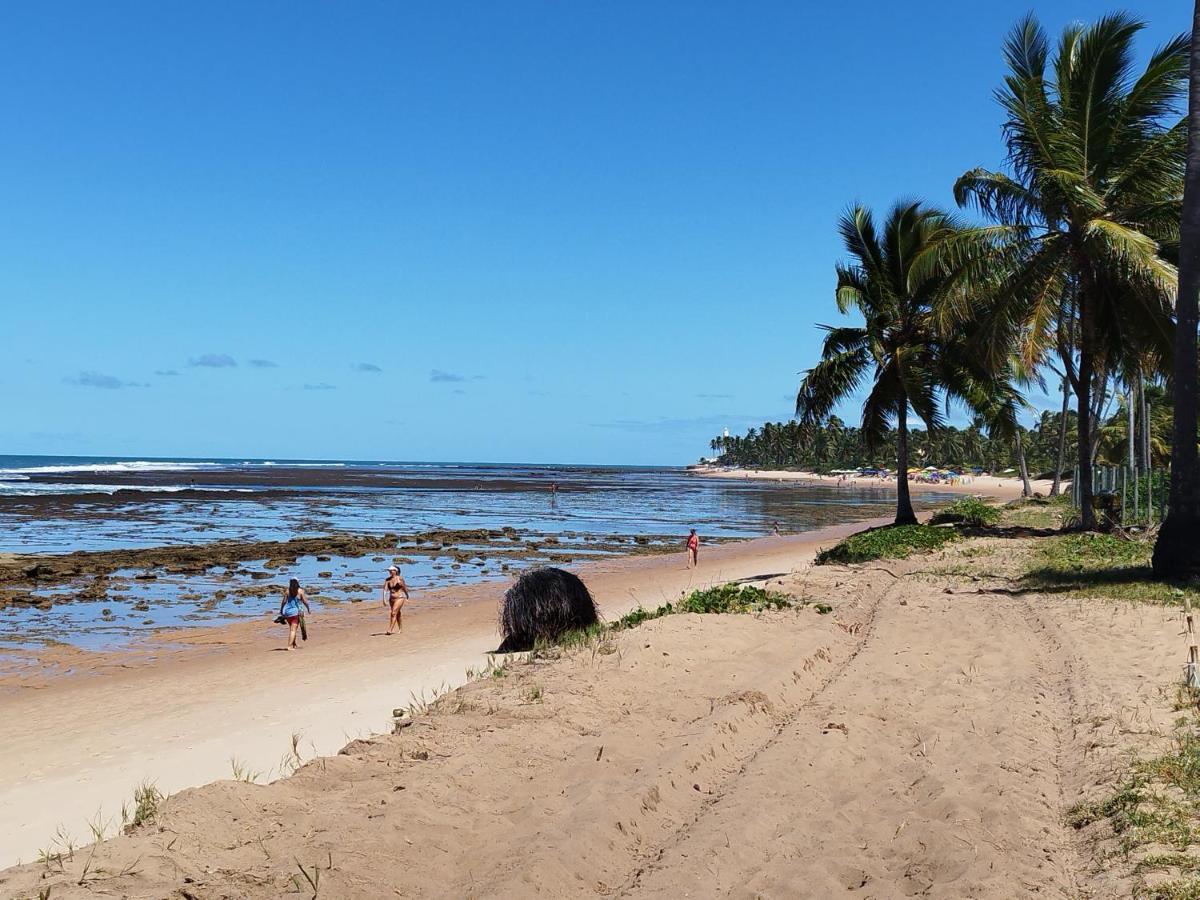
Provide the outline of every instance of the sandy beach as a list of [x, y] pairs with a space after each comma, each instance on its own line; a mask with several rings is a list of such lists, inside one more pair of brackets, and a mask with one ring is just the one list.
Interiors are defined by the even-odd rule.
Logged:
[[1002, 535], [878, 565], [810, 567], [812, 538], [772, 538], [716, 549], [693, 574], [669, 558], [611, 562], [586, 574], [610, 615], [635, 603], [655, 604], [695, 584], [742, 579], [833, 606], [739, 616], [673, 615], [612, 636], [600, 644], [513, 663], [442, 698], [396, 734], [381, 735], [391, 709], [434, 683], [458, 684], [492, 641], [488, 600], [469, 597], [438, 627], [416, 615], [402, 639], [369, 638], [376, 616], [357, 613], [302, 653], [277, 654], [262, 629], [231, 629], [224, 653], [191, 655], [155, 667], [70, 679], [18, 694], [14, 713], [31, 724], [5, 756], [40, 773], [29, 785], [5, 784], [3, 834], [20, 833], [24, 848], [49, 845], [56, 811], [118, 796], [142, 777], [158, 777], [164, 790], [228, 774], [216, 761], [235, 754], [260, 769], [278, 759], [299, 727], [323, 750], [359, 736], [336, 756], [308, 761], [295, 775], [266, 786], [229, 780], [169, 797], [147, 826], [59, 861], [0, 873], [0, 896], [30, 896], [51, 885], [54, 897], [275, 897], [298, 890], [340, 897], [680, 897], [913, 896], [994, 898], [1129, 895], [1134, 862], [1105, 857], [1095, 838], [1064, 825], [1064, 809], [1110, 788], [1130, 750], [1169, 732], [1180, 651], [1176, 610], [1012, 591], [1010, 579], [1033, 549], [1029, 540]]
[[[981, 475], [968, 476], [954, 484], [941, 483], [937, 484], [909, 481], [911, 492], [934, 492], [984, 496], [1006, 501], [1022, 496], [1023, 485], [1020, 478]], [[727, 469], [708, 466], [697, 466], [690, 471], [703, 477], [784, 482], [801, 482], [827, 486], [838, 483], [838, 477], [808, 472], [788, 470]], [[851, 476], [844, 479], [843, 483], [859, 488], [866, 488], [895, 493], [895, 481]], [[1047, 496], [1053, 483], [1049, 480], [1031, 479], [1032, 491]]]
[[[382, 637], [387, 615], [377, 602], [343, 607], [311, 618], [312, 638], [299, 653], [282, 653], [282, 629], [259, 620], [162, 635], [131, 652], [94, 653], [58, 646], [41, 651], [36, 662], [16, 667], [0, 680], [0, 700], [7, 720], [22, 725], [6, 734], [0, 784], [0, 865], [31, 860], [61, 826], [78, 840], [89, 833], [87, 821], [116, 817], [136, 785], [148, 780], [170, 793], [231, 775], [233, 762], [266, 778], [278, 775], [280, 760], [296, 733], [306, 757], [334, 753], [350, 740], [388, 730], [392, 708], [464, 683], [466, 669], [485, 665], [485, 652], [496, 648], [496, 603], [508, 580], [431, 591], [414, 599], [402, 636]], [[811, 533], [705, 548], [698, 570], [685, 569], [682, 554], [659, 557], [627, 557], [579, 566], [605, 614], [614, 617], [639, 604], [654, 607], [696, 587], [771, 573], [788, 573], [809, 561], [816, 547], [864, 526], [861, 522]]]

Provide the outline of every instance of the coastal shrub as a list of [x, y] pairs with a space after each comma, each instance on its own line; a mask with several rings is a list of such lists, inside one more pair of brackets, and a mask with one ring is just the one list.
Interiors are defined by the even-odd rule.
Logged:
[[695, 591], [679, 602], [676, 611], [685, 613], [722, 614], [756, 612], [769, 609], [783, 609], [791, 606], [791, 600], [787, 595], [748, 585], [725, 584], [721, 586], [708, 589]]
[[1001, 513], [999, 509], [976, 497], [962, 497], [937, 512], [930, 520], [930, 524], [962, 524], [975, 527], [981, 527], [995, 525], [1000, 521]]
[[500, 630], [502, 641], [497, 653], [508, 653], [532, 650], [539, 641], [554, 641], [569, 632], [585, 630], [599, 624], [599, 616], [593, 599], [584, 583], [574, 574], [555, 567], [542, 567], [523, 573], [514, 585], [506, 591], [500, 609]]
[[[753, 585], [738, 585], [730, 583], [716, 587], [695, 591], [676, 603], [668, 603], [651, 610], [639, 607], [611, 623], [610, 629], [616, 631], [632, 628], [646, 621], [677, 613], [718, 614], [739, 614], [759, 612], [766, 610], [791, 608], [798, 604], [793, 598], [783, 593], [767, 591]], [[832, 610], [828, 605], [819, 603], [814, 605], [821, 614]]]
[[888, 558], [904, 558], [914, 551], [935, 550], [959, 538], [960, 534], [952, 528], [918, 524], [894, 526], [868, 530], [854, 534], [832, 547], [822, 551], [816, 556], [816, 564], [850, 564]]

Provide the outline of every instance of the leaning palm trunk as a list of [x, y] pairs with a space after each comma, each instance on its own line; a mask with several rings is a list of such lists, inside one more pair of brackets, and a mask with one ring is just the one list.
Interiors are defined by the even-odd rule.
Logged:
[[907, 420], [907, 401], [903, 398], [900, 403], [897, 420], [897, 510], [895, 520], [895, 525], [916, 524], [917, 520], [912, 506], [908, 478], [909, 458]]
[[1196, 2], [1190, 52], [1190, 82], [1188, 144], [1180, 244], [1179, 287], [1176, 308], [1177, 324], [1174, 359], [1174, 415], [1171, 455], [1171, 482], [1168, 514], [1157, 539], [1153, 556], [1154, 572], [1160, 577], [1182, 578], [1200, 576], [1200, 468], [1197, 451], [1197, 340], [1200, 285], [1200, 2]]

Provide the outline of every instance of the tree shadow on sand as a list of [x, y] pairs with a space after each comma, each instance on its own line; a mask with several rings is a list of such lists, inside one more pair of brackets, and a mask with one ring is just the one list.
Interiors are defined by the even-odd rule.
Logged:
[[1099, 588], [1151, 583], [1157, 586], [1171, 586], [1155, 579], [1152, 568], [1148, 565], [1081, 571], [1066, 571], [1049, 567], [1032, 570], [1018, 579], [1019, 593], [1060, 593]]
[[1067, 533], [1061, 528], [1042, 528], [1030, 526], [1015, 525], [1009, 526], [987, 526], [957, 525], [957, 529], [966, 537], [988, 537], [1004, 539], [1022, 539], [1054, 537]]

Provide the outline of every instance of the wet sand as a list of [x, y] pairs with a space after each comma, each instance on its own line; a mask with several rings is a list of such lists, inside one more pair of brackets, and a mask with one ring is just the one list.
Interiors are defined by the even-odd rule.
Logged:
[[[296, 733], [307, 755], [334, 753], [349, 740], [388, 730], [392, 708], [438, 689], [463, 684], [467, 667], [483, 667], [486, 652], [496, 647], [496, 603], [508, 581], [502, 580], [439, 590], [414, 598], [403, 635], [382, 637], [387, 615], [380, 603], [355, 604], [312, 618], [311, 639], [300, 652], [283, 652], [283, 629], [257, 621], [162, 635], [145, 643], [139, 653], [88, 653], [65, 647], [47, 648], [35, 666], [0, 678], [0, 704], [6, 721], [22, 724], [6, 734], [0, 786], [0, 864], [31, 859], [60, 825], [78, 838], [87, 834], [86, 820], [115, 817], [135, 786], [149, 779], [167, 793], [232, 775], [231, 759], [253, 772], [274, 773]], [[816, 549], [871, 523], [860, 522], [793, 536], [767, 538], [703, 549], [699, 569], [686, 570], [682, 555], [604, 560], [577, 567], [608, 617], [642, 604], [652, 608], [699, 586], [790, 572], [808, 563]]]

